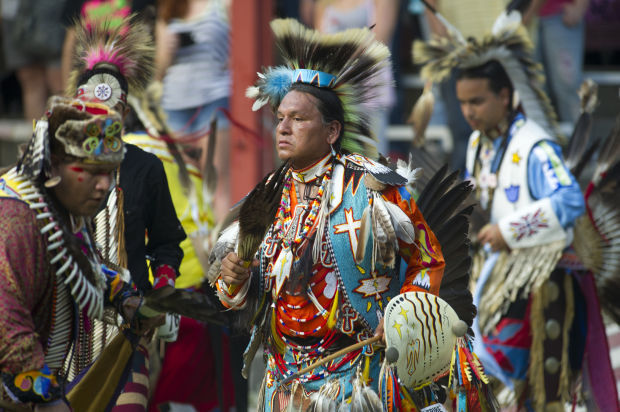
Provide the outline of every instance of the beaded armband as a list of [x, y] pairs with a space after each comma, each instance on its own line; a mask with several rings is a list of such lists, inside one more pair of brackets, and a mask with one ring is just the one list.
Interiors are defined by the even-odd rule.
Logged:
[[155, 272], [154, 277], [153, 288], [157, 289], [167, 285], [174, 287], [175, 285], [175, 281], [177, 277], [177, 273], [175, 269], [171, 266], [166, 264], [161, 264], [163, 265], [158, 266]]

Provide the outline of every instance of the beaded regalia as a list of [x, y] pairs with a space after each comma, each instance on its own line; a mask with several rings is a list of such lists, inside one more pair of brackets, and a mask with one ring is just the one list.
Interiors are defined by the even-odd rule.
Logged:
[[[283, 184], [273, 186], [280, 200], [264, 229], [265, 234], [256, 255], [260, 263], [248, 281], [239, 287], [229, 288], [218, 274], [220, 262], [230, 251], [240, 250], [244, 226], [254, 222], [241, 209], [239, 222], [225, 230], [214, 248], [210, 273], [222, 303], [239, 312], [238, 324], [252, 324], [252, 338], [243, 359], [248, 366], [261, 342], [265, 348], [267, 371], [261, 391], [260, 410], [295, 408], [333, 408], [350, 403], [353, 410], [416, 410], [438, 401], [437, 396], [447, 390], [434, 379], [448, 374], [451, 365], [457, 368], [466, 366], [471, 344], [464, 336], [475, 311], [467, 291], [458, 298], [450, 290], [456, 278], [468, 279], [469, 260], [450, 263], [450, 276], [444, 276], [444, 256], [433, 229], [428, 225], [409, 192], [417, 174], [410, 163], [403, 165], [396, 171], [359, 153], [374, 154], [367, 144], [373, 141], [361, 103], [371, 100], [377, 73], [389, 58], [387, 47], [375, 41], [369, 29], [354, 29], [329, 36], [307, 29], [294, 20], [274, 20], [271, 25], [286, 65], [265, 70], [246, 95], [256, 99], [255, 110], [268, 103], [275, 110], [289, 90], [304, 92], [302, 87], [315, 87], [336, 95], [344, 111], [343, 133], [331, 151], [303, 169], [281, 169], [266, 178], [257, 188], [283, 178]], [[383, 313], [389, 303], [403, 292], [419, 293], [420, 298], [430, 303], [420, 310], [430, 314], [442, 310], [435, 297], [446, 281], [446, 298], [459, 307], [458, 314], [465, 321], [459, 331], [461, 346], [451, 364], [443, 364], [420, 385], [401, 389], [393, 358], [387, 361], [378, 345], [364, 344], [383, 321]], [[429, 211], [435, 209], [453, 224], [453, 236], [463, 246], [464, 232], [458, 235], [462, 219], [467, 220], [468, 211], [451, 218], [469, 187], [466, 183], [456, 187], [451, 200], [436, 208], [454, 183], [455, 174], [444, 181], [443, 174], [435, 178], [436, 186], [426, 191], [423, 199]], [[454, 387], [484, 392], [482, 373], [451, 381]], [[409, 355], [402, 337], [395, 332], [389, 343], [402, 350], [403, 360]], [[316, 195], [303, 204], [303, 195], [296, 189], [316, 185]], [[456, 340], [447, 340], [432, 345], [445, 344], [449, 356], [455, 348]], [[435, 368], [429, 360], [417, 358], [415, 367]], [[300, 372], [319, 359], [327, 362], [309, 371]], [[474, 408], [470, 398], [459, 400], [462, 408]], [[399, 319], [391, 318], [386, 328], [398, 328]], [[343, 355], [339, 350], [358, 342], [358, 346]], [[446, 329], [452, 330], [448, 318], [435, 317], [435, 323], [445, 320]], [[252, 192], [244, 201], [244, 206], [254, 200]], [[402, 267], [405, 281], [398, 277]], [[274, 195], [265, 190], [265, 199]], [[398, 313], [408, 313], [404, 307]]]

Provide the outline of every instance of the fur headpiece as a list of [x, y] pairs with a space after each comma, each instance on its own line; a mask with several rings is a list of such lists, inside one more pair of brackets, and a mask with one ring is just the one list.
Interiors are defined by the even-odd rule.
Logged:
[[480, 42], [473, 38], [465, 39], [453, 26], [449, 25], [447, 37], [435, 38], [427, 42], [415, 41], [413, 45], [413, 61], [417, 64], [423, 64], [421, 75], [424, 79], [436, 82], [441, 81], [448, 77], [453, 69], [477, 67], [495, 59], [502, 65], [510, 79], [516, 92], [515, 94], [527, 117], [535, 121], [549, 133], [555, 136], [556, 115], [547, 95], [543, 92], [544, 77], [541, 65], [534, 61], [532, 54], [533, 45], [523, 30], [518, 30], [521, 20], [520, 13], [516, 10], [502, 13], [495, 22], [491, 33], [485, 36]]
[[76, 47], [73, 58], [71, 71], [66, 91], [68, 96], [74, 96], [80, 99], [104, 103], [111, 107], [120, 101], [127, 104], [127, 93], [140, 94], [146, 88], [153, 74], [155, 50], [153, 40], [147, 25], [133, 15], [122, 20], [120, 24], [115, 24], [110, 20], [105, 20], [98, 24], [87, 25], [85, 21], [79, 21], [75, 24], [76, 40]]
[[50, 177], [51, 161], [51, 139], [54, 138], [63, 148], [65, 153], [78, 158], [82, 161], [90, 163], [120, 163], [124, 155], [124, 146], [121, 136], [122, 125], [120, 115], [105, 105], [55, 96], [49, 99], [47, 114], [36, 123], [33, 135], [17, 166], [17, 171], [32, 178]]
[[275, 40], [285, 62], [284, 66], [267, 68], [263, 73], [258, 73], [259, 79], [255, 85], [247, 89], [246, 96], [255, 99], [253, 110], [257, 110], [268, 102], [275, 109], [294, 83], [303, 83], [332, 90], [340, 99], [344, 112], [344, 131], [340, 147], [350, 152], [364, 153], [364, 143], [374, 139], [369, 127], [368, 108], [363, 108], [363, 104], [372, 102], [375, 88], [378, 84], [376, 76], [381, 69], [387, 66], [390, 56], [388, 47], [375, 40], [374, 34], [367, 28], [351, 29], [335, 34], [323, 34], [305, 27], [294, 19], [276, 19], [270, 23], [275, 36]]

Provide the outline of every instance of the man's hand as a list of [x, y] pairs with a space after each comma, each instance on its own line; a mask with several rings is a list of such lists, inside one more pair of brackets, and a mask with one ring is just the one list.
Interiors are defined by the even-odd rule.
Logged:
[[381, 318], [377, 327], [375, 330], [374, 336], [381, 336], [381, 343], [385, 344], [384, 325], [384, 318]]
[[488, 243], [493, 251], [507, 250], [509, 249], [502, 235], [498, 225], [496, 224], [491, 225], [487, 223], [480, 231], [477, 236], [477, 240], [483, 245]]
[[157, 327], [163, 325], [165, 322], [165, 314], [160, 314], [152, 317], [146, 318], [142, 316], [137, 316], [136, 313], [139, 308], [141, 300], [138, 296], [133, 296], [128, 298], [123, 302], [122, 307], [124, 318], [131, 321], [132, 326], [136, 334], [141, 336], [146, 335], [151, 332]]
[[[221, 278], [227, 286], [240, 285], [249, 279], [250, 275], [250, 268], [244, 267], [244, 262], [235, 252], [231, 252], [222, 260], [221, 271]], [[252, 266], [258, 265], [258, 262], [254, 261]]]

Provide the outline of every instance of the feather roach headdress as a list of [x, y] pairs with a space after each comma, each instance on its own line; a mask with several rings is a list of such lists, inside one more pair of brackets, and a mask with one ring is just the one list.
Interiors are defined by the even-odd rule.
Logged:
[[[544, 77], [541, 65], [534, 61], [532, 54], [533, 46], [524, 30], [519, 30], [521, 19], [520, 12], [510, 7], [498, 17], [493, 27], [492, 32], [479, 41], [474, 38], [465, 39], [457, 30], [443, 19], [444, 24], [448, 24], [448, 33], [446, 37], [435, 38], [427, 42], [415, 41], [413, 45], [413, 61], [417, 64], [423, 64], [421, 75], [424, 79], [436, 82], [444, 80], [455, 69], [473, 68], [494, 60], [498, 61], [505, 70], [511, 81], [515, 91], [515, 109], [519, 103], [527, 117], [535, 121], [549, 133], [555, 136], [556, 115], [547, 96], [543, 91]], [[430, 11], [440, 16], [435, 10]]]
[[[101, 104], [54, 96], [49, 99], [46, 115], [37, 122], [31, 139], [23, 154], [17, 164], [17, 171], [24, 175], [34, 179], [50, 178], [51, 162], [51, 140], [55, 139], [65, 153], [88, 163], [120, 163], [124, 155], [124, 146], [121, 136], [122, 125], [120, 115], [112, 109]], [[54, 186], [53, 180], [45, 184]]]
[[303, 83], [318, 87], [332, 90], [340, 100], [344, 111], [344, 131], [341, 143], [343, 149], [350, 152], [364, 152], [364, 143], [372, 142], [374, 138], [369, 128], [368, 109], [364, 109], [362, 105], [372, 103], [377, 82], [377, 73], [388, 64], [390, 53], [387, 46], [375, 40], [374, 34], [367, 28], [351, 29], [335, 34], [323, 34], [305, 27], [294, 19], [276, 19], [270, 23], [275, 36], [275, 40], [285, 62], [284, 66], [267, 68], [263, 73], [258, 73], [259, 78], [255, 86], [248, 88], [246, 95], [256, 100], [252, 110], [257, 110], [268, 103], [275, 109], [294, 83]]
[[140, 94], [146, 87], [151, 79], [154, 66], [154, 43], [147, 25], [141, 21], [134, 15], [126, 18], [118, 25], [114, 24], [109, 20], [105, 20], [98, 24], [88, 25], [83, 21], [79, 21], [75, 24], [76, 42], [71, 71], [66, 92], [68, 96], [74, 96], [83, 100], [101, 102], [111, 107], [120, 101], [127, 104], [127, 93]]

